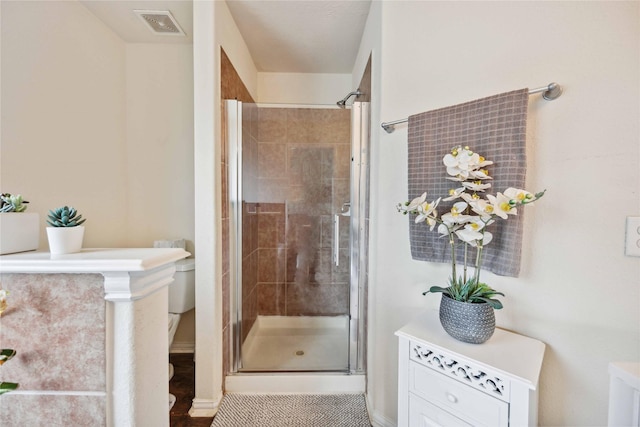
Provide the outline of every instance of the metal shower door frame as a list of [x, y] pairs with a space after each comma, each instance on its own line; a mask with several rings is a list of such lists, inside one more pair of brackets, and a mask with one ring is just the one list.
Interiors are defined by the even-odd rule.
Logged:
[[[369, 146], [369, 102], [354, 102], [351, 108], [351, 144], [350, 197], [351, 212], [349, 223], [350, 249], [349, 344], [349, 373], [360, 374], [365, 371], [366, 332], [365, 322], [367, 269], [368, 265], [366, 230], [366, 204], [368, 200]], [[242, 161], [243, 157], [242, 142], [242, 102], [235, 100], [224, 100], [225, 133], [224, 137], [227, 150], [229, 210], [229, 241], [230, 311], [231, 332], [229, 345], [231, 366], [231, 372], [238, 373], [242, 368], [241, 320], [242, 316], [241, 288], [242, 278], [242, 206], [243, 196]]]
[[242, 315], [241, 292], [242, 274], [242, 202], [243, 198], [242, 189], [243, 182], [242, 177], [242, 102], [235, 100], [224, 100], [225, 135], [227, 151], [228, 173], [229, 219], [229, 266], [230, 324], [231, 330], [229, 347], [232, 372], [237, 372], [242, 368], [241, 345], [241, 323]]
[[350, 199], [351, 206], [350, 227], [350, 312], [349, 355], [349, 369], [352, 374], [365, 372], [366, 330], [365, 323], [367, 270], [368, 264], [366, 230], [367, 225], [365, 216], [368, 192], [369, 150], [369, 102], [353, 102], [351, 109], [351, 144]]

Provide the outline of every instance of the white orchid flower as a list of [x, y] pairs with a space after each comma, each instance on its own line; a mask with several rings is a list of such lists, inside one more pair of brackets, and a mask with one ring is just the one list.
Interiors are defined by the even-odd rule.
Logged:
[[451, 227], [452, 226], [459, 224], [464, 224], [468, 222], [471, 216], [467, 215], [454, 215], [449, 212], [441, 216], [441, 221], [446, 225]]
[[493, 207], [493, 213], [499, 216], [503, 219], [507, 219], [509, 215], [516, 215], [517, 211], [515, 207], [515, 200], [512, 199], [499, 192], [498, 192], [496, 196], [486, 195], [490, 202]]
[[484, 230], [486, 224], [477, 216], [473, 221], [467, 224], [463, 229], [456, 231], [456, 235], [463, 241], [473, 247], [480, 245], [484, 246], [488, 244], [492, 241], [493, 237], [492, 233]]
[[427, 216], [426, 221], [429, 226], [430, 231], [433, 231], [434, 228], [437, 223], [436, 219], [434, 218], [437, 216], [437, 212], [435, 211], [433, 211], [433, 217], [428, 217]]
[[468, 206], [466, 202], [461, 201], [454, 204], [451, 209], [447, 214], [442, 215], [441, 219], [447, 226], [451, 226], [455, 224], [463, 224], [469, 221], [471, 217], [465, 214], [464, 213]]
[[466, 202], [460, 201], [462, 202], [456, 202], [452, 207], [450, 213], [455, 217], [462, 215], [463, 212], [467, 209], [468, 205]]
[[482, 156], [479, 156], [478, 167], [482, 168], [493, 164], [495, 162], [487, 160]]
[[493, 222], [492, 220], [488, 221], [485, 221], [483, 217], [479, 216], [470, 216], [470, 218], [465, 226], [475, 231], [480, 231], [484, 229], [485, 227]]
[[[415, 223], [419, 223], [429, 219], [427, 218], [435, 218], [437, 215], [437, 211], [435, 210], [442, 198], [438, 198], [437, 200], [431, 203], [424, 202], [417, 206], [416, 210], [418, 214], [415, 220]], [[433, 227], [430, 220], [426, 222]]]
[[480, 198], [477, 194], [462, 193], [460, 197], [466, 202], [470, 205], [471, 205], [471, 203]]
[[487, 183], [488, 184], [484, 184], [480, 181], [474, 181], [470, 182], [464, 182], [462, 183], [463, 187], [472, 191], [478, 191], [483, 192], [487, 189], [491, 187], [491, 184]]
[[474, 179], [483, 180], [493, 179], [493, 178], [489, 176], [488, 171], [485, 169], [476, 169], [478, 170], [473, 170], [469, 171], [469, 176]]
[[447, 174], [451, 176], [446, 178], [455, 181], [464, 181], [468, 179], [469, 179], [469, 170], [456, 167], [446, 168]]
[[425, 192], [420, 196], [416, 198], [415, 198], [407, 205], [406, 209], [407, 211], [411, 211], [415, 210], [426, 201], [426, 199], [427, 193]]
[[[471, 207], [472, 211], [476, 213], [481, 216], [485, 220], [495, 213], [495, 209], [493, 205], [486, 200], [478, 198], [479, 199], [473, 199], [469, 201], [469, 206]], [[486, 197], [494, 197], [489, 195]]]
[[482, 241], [482, 245], [485, 246], [489, 244], [492, 240], [493, 238], [493, 234], [489, 232], [485, 231], [484, 234]]
[[443, 223], [438, 226], [437, 231], [440, 234], [445, 236], [449, 234], [450, 230], [448, 226]]
[[493, 235], [489, 232], [485, 232], [482, 239], [470, 242], [468, 244], [473, 247], [483, 247], [487, 245], [492, 241]]
[[527, 201], [533, 200], [535, 196], [531, 193], [525, 190], [518, 189], [511, 187], [504, 190], [504, 195], [515, 201], [519, 204], [531, 203]]
[[443, 201], [450, 201], [455, 200], [463, 196], [463, 195], [465, 191], [465, 187], [460, 187], [458, 188], [449, 190], [449, 197], [443, 199]]
[[443, 164], [446, 166], [447, 174], [460, 180], [468, 179], [470, 171], [477, 169], [478, 167], [480, 156], [477, 154], [469, 150], [468, 147], [463, 148], [459, 146], [453, 148], [451, 152], [443, 157]]
[[459, 175], [446, 177], [444, 178], [451, 181], [459, 182], [463, 182], [467, 180], [468, 178], [468, 174], [467, 172], [466, 176], [462, 174], [457, 174]]
[[455, 231], [457, 237], [461, 240], [473, 246], [476, 246], [476, 241], [483, 239], [483, 234], [477, 231], [472, 229], [471, 227], [466, 226], [459, 230]]

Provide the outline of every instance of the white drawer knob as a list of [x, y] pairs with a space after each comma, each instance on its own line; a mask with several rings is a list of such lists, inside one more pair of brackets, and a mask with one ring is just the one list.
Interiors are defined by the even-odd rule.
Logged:
[[458, 398], [454, 395], [450, 393], [446, 393], [446, 396], [448, 400], [452, 403], [456, 403], [458, 402]]

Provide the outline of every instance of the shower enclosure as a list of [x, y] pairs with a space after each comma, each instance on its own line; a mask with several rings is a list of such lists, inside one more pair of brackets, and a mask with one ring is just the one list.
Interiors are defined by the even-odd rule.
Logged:
[[232, 373], [255, 372], [328, 372], [361, 373], [364, 366], [366, 251], [366, 228], [365, 213], [368, 191], [368, 103], [355, 103], [351, 109], [341, 109], [334, 106], [308, 106], [262, 105], [225, 100], [226, 132], [229, 163], [230, 273], [231, 290], [230, 305], [232, 324], [231, 349]]

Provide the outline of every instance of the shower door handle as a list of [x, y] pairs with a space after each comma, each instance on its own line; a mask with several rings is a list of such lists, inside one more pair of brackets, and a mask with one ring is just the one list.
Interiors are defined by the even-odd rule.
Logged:
[[333, 245], [332, 244], [333, 252], [333, 261], [335, 266], [338, 267], [339, 265], [340, 249], [340, 218], [344, 216], [349, 218], [351, 215], [351, 206], [350, 202], [345, 202], [342, 206], [340, 214], [334, 214], [334, 222]]
[[340, 238], [340, 214], [334, 214], [334, 222], [333, 245], [333, 261], [335, 266], [338, 267], [339, 265]]

